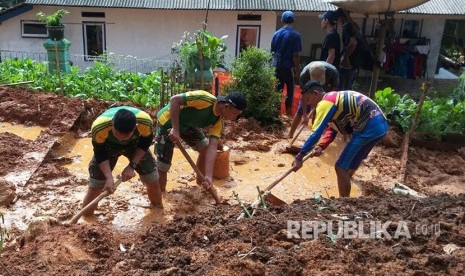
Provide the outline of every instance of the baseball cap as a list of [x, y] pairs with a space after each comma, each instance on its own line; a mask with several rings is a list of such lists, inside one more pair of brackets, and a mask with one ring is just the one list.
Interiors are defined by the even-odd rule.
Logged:
[[322, 86], [319, 81], [310, 80], [304, 85], [302, 89], [302, 93], [308, 92], [311, 88], [316, 87], [314, 88], [319, 88], [320, 91], [324, 91]]
[[225, 96], [218, 96], [217, 98], [218, 102], [222, 102], [227, 103], [231, 105], [240, 110], [242, 110], [246, 109], [247, 104], [245, 95], [243, 93], [239, 92], [231, 92], [231, 93]]
[[295, 17], [293, 12], [291, 11], [285, 11], [284, 13], [283, 11], [282, 18], [282, 22], [287, 23], [293, 23], [295, 21]]
[[327, 11], [322, 14], [319, 15], [319, 18], [322, 19], [328, 19], [326, 20], [333, 22], [331, 23], [336, 23], [338, 19], [338, 15], [333, 11]]

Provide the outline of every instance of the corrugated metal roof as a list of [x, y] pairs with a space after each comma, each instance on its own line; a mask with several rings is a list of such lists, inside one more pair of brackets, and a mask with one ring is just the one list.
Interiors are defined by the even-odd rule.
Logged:
[[[214, 10], [257, 10], [261, 11], [265, 10], [278, 11], [290, 10], [295, 11], [311, 11], [318, 12], [335, 9], [334, 5], [328, 3], [324, 0], [26, 0], [26, 4], [41, 5], [66, 6], [91, 7], [124, 8], [159, 9], [180, 10], [206, 10], [209, 4], [209, 9]], [[465, 0], [430, 0], [429, 2], [414, 8], [401, 12], [404, 13], [429, 14], [456, 15], [465, 15]]]
[[406, 11], [403, 11], [403, 13], [433, 14], [454, 15], [465, 15], [465, 0], [431, 0], [424, 4]]

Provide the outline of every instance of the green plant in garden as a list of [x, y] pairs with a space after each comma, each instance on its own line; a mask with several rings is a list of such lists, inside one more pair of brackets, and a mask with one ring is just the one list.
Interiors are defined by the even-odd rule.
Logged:
[[451, 96], [451, 98], [455, 100], [456, 101], [465, 101], [465, 73], [463, 73], [459, 78], [458, 87], [456, 88]]
[[281, 99], [281, 94], [276, 90], [275, 86], [276, 80], [274, 68], [270, 64], [271, 54], [267, 51], [253, 47], [249, 47], [241, 53], [241, 56], [233, 61], [231, 67], [232, 81], [225, 85], [224, 89], [226, 92], [239, 91], [245, 94], [248, 102], [248, 106], [244, 113], [244, 117], [252, 117], [264, 124], [271, 124], [279, 122], [279, 110]]
[[[149, 74], [117, 72], [108, 62], [94, 62], [93, 66], [89, 68], [82, 74], [77, 66], [71, 67], [71, 71], [62, 77], [63, 88], [65, 96], [81, 98], [92, 98], [109, 101], [127, 101], [135, 103], [147, 108], [159, 106], [161, 86], [161, 73], [156, 71]], [[0, 65], [0, 73], [3, 83], [11, 83], [31, 80], [35, 82], [27, 85], [30, 88], [41, 91], [48, 92], [60, 93], [60, 86], [58, 78], [55, 74], [48, 74], [45, 63], [33, 61], [29, 59], [21, 60], [6, 59]]]
[[62, 19], [65, 15], [69, 14], [69, 12], [63, 9], [60, 9], [49, 15], [47, 15], [42, 12], [37, 13], [36, 15], [39, 20], [45, 23], [46, 23], [47, 26], [62, 26]]
[[222, 41], [228, 37], [226, 36], [219, 38], [205, 30], [201, 29], [196, 32], [192, 37], [189, 32], [184, 32], [181, 41], [172, 45], [171, 52], [178, 55], [184, 68], [189, 69], [195, 68], [195, 64], [199, 62], [199, 50], [201, 50], [202, 58], [211, 60], [211, 68], [224, 67], [224, 62], [225, 54], [227, 49], [226, 44]]
[[[419, 123], [416, 131], [426, 136], [434, 138], [439, 138], [444, 135], [451, 134], [465, 134], [465, 104], [465, 100], [458, 101], [454, 99], [446, 98], [435, 98], [433, 99], [427, 98], [424, 102], [419, 119]], [[406, 94], [402, 97], [394, 92], [390, 87], [375, 93], [375, 99], [392, 123], [398, 124], [405, 133], [410, 129], [418, 104]]]
[[4, 217], [3, 213], [0, 212], [0, 221], [1, 219], [0, 226], [0, 254], [3, 249], [5, 238], [6, 238], [8, 234], [5, 227], [4, 221]]

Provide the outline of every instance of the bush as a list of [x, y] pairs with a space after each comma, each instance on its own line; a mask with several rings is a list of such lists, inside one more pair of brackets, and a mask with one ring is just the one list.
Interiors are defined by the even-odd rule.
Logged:
[[267, 51], [253, 47], [250, 47], [241, 52], [241, 56], [232, 62], [231, 69], [232, 81], [227, 84], [224, 89], [225, 92], [239, 91], [245, 94], [248, 101], [247, 108], [244, 112], [244, 116], [254, 118], [264, 125], [268, 125], [280, 122], [279, 117], [279, 111], [281, 99], [281, 94], [275, 89], [276, 80], [274, 68], [270, 65], [271, 53]]
[[[140, 105], [146, 108], [155, 107], [160, 104], [161, 78], [159, 71], [155, 71], [149, 74], [119, 72], [106, 61], [101, 62], [95, 61], [93, 66], [87, 69], [84, 73], [80, 73], [79, 68], [74, 66], [72, 67], [70, 72], [62, 76], [63, 89], [65, 96], [81, 98], [94, 98], [106, 101], [129, 101]], [[6, 59], [0, 65], [0, 83], [12, 83], [24, 81], [34, 81], [26, 86], [35, 90], [58, 93], [60, 92], [60, 85], [58, 77], [54, 74], [47, 73], [46, 64], [28, 59]]]
[[[420, 115], [418, 125], [416, 131], [428, 137], [439, 138], [444, 135], [453, 134], [465, 134], [465, 104], [465, 100], [458, 101], [458, 100], [446, 98], [435, 98], [433, 99], [427, 98], [424, 102]], [[402, 97], [394, 92], [390, 87], [376, 92], [375, 99], [378, 104], [387, 116], [391, 123], [399, 124], [404, 132], [408, 131], [412, 124], [414, 115], [418, 106], [419, 105], [406, 94]]]
[[465, 73], [463, 73], [459, 78], [459, 83], [457, 88], [455, 89], [453, 94], [452, 95], [452, 99], [453, 99], [458, 102], [459, 101], [465, 101]]

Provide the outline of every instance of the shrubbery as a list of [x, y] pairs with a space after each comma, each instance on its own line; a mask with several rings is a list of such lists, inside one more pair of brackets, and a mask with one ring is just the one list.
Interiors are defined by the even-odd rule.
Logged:
[[[422, 108], [420, 115], [419, 123], [416, 131], [430, 137], [439, 138], [444, 135], [451, 134], [465, 134], [465, 101], [459, 93], [464, 86], [464, 80], [462, 75], [461, 83], [456, 91], [452, 94], [450, 98], [442, 98], [426, 99]], [[401, 96], [396, 94], [390, 87], [376, 92], [375, 99], [390, 120], [390, 121], [399, 125], [405, 133], [412, 126], [413, 120], [418, 104], [407, 95]]]
[[[64, 96], [84, 98], [95, 98], [100, 100], [113, 101], [128, 101], [136, 103], [144, 107], [154, 107], [158, 106], [160, 101], [161, 81], [160, 72], [156, 71], [149, 74], [117, 72], [113, 67], [106, 63], [95, 61], [93, 67], [88, 68], [82, 75], [79, 68], [72, 66], [70, 72], [61, 76], [63, 85]], [[0, 83], [15, 83], [25, 81], [32, 81], [34, 82], [26, 85], [30, 88], [41, 91], [60, 93], [60, 84], [57, 75], [47, 73], [46, 63], [34, 61], [30, 59], [6, 59], [0, 65]]]
[[271, 54], [267, 51], [253, 47], [250, 47], [241, 52], [241, 56], [232, 62], [231, 69], [232, 81], [227, 84], [224, 89], [226, 92], [239, 91], [244, 93], [247, 97], [248, 105], [244, 113], [244, 117], [252, 117], [265, 125], [267, 125], [279, 122], [279, 111], [281, 100], [281, 94], [275, 89], [276, 80], [274, 68], [270, 66]]

